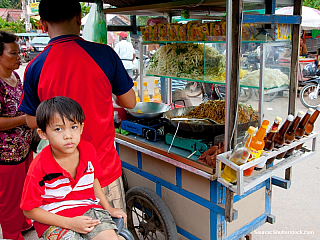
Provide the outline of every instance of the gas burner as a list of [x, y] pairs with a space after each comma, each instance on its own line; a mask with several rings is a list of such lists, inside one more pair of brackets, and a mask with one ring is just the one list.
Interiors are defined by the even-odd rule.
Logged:
[[164, 137], [164, 127], [165, 123], [164, 119], [160, 118], [148, 119], [143, 119], [133, 118], [131, 119], [125, 120], [121, 122], [121, 128], [126, 131], [140, 135], [150, 141], [156, 141]]

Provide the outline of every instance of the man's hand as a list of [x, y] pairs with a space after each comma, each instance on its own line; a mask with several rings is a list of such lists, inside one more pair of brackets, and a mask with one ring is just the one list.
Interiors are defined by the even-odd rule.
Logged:
[[69, 222], [68, 220], [69, 229], [79, 233], [86, 234], [92, 231], [96, 225], [97, 225], [101, 223], [100, 220], [97, 219], [93, 219], [88, 216], [78, 216], [76, 217], [70, 218]]

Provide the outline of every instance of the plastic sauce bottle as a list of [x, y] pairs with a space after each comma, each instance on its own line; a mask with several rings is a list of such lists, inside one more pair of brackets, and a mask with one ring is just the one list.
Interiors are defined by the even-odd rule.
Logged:
[[147, 82], [143, 82], [143, 101], [146, 102], [150, 102], [150, 97], [148, 93]]
[[305, 127], [305, 133], [306, 135], [310, 135], [312, 132], [314, 128], [314, 124], [318, 117], [320, 112], [320, 105], [318, 106], [317, 106], [316, 110], [312, 115], [307, 123]]
[[155, 79], [154, 82], [155, 86], [154, 89], [154, 93], [152, 98], [153, 100], [153, 102], [157, 102], [160, 103], [161, 101], [161, 95], [159, 91], [158, 82], [159, 84], [158, 79]]
[[[253, 138], [250, 147], [250, 156], [248, 161], [251, 161], [255, 159], [259, 158], [263, 150], [265, 145], [264, 140], [263, 140], [266, 134], [266, 131], [269, 125], [269, 121], [267, 120], [263, 120], [261, 127], [259, 129], [256, 134]], [[253, 171], [255, 166], [253, 166], [245, 170], [244, 171], [244, 176], [249, 176], [251, 175]]]
[[[265, 145], [264, 150], [265, 154], [267, 154], [271, 152], [274, 146], [274, 139], [275, 135], [278, 131], [279, 127], [280, 122], [281, 124], [282, 118], [280, 117], [276, 117], [274, 120], [274, 122], [270, 130], [266, 136], [265, 135], [264, 141]], [[258, 164], [254, 169], [259, 171], [260, 170], [263, 168], [267, 160], [263, 162]], [[271, 164], [274, 160], [276, 158], [272, 158], [268, 159], [268, 164]]]
[[[281, 127], [278, 133], [277, 132], [274, 138], [274, 146], [277, 148], [279, 148], [283, 146], [285, 142], [285, 135], [291, 123], [294, 119], [294, 116], [290, 114], [291, 115], [288, 115], [286, 120], [282, 126]], [[280, 159], [284, 157], [285, 153], [285, 152], [282, 153], [276, 156], [277, 159]]]
[[[295, 132], [302, 117], [303, 117], [304, 113], [303, 111], [299, 111], [296, 117], [292, 123], [291, 124], [288, 130], [285, 135], [285, 143], [289, 144], [292, 143], [295, 137]], [[291, 148], [285, 153], [285, 157], [288, 157], [292, 155], [295, 148]]]
[[[229, 160], [234, 163], [238, 165], [242, 165], [242, 164], [246, 163], [250, 155], [250, 148], [252, 139], [256, 129], [253, 126], [249, 127], [248, 132], [244, 139], [242, 143], [237, 144], [234, 149], [230, 156]], [[225, 166], [221, 176], [227, 181], [232, 183], [236, 182], [237, 178], [237, 172], [229, 166]]]
[[138, 82], [134, 81], [134, 85], [133, 89], [135, 93], [136, 98], [136, 102], [140, 102], [140, 98], [138, 92], [137, 83]]

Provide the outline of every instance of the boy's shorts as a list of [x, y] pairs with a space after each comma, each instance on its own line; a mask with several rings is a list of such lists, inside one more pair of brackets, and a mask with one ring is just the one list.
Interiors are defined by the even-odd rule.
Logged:
[[68, 229], [64, 229], [59, 227], [54, 226], [50, 226], [42, 235], [43, 240], [89, 240], [93, 238], [98, 234], [104, 230], [113, 229], [117, 232], [118, 230], [108, 211], [102, 209], [96, 208], [92, 208], [87, 211], [87, 212], [82, 215], [84, 216], [88, 216], [92, 218], [93, 219], [99, 219], [101, 222], [101, 224], [96, 225], [92, 231], [86, 234], [84, 234], [78, 233]]

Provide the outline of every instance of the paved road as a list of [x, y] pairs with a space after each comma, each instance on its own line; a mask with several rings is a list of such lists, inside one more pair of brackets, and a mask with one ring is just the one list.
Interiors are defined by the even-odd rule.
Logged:
[[[272, 189], [272, 214], [276, 216], [276, 221], [273, 225], [266, 223], [255, 231], [252, 232], [253, 236], [253, 240], [299, 240], [303, 239], [310, 240], [316, 240], [320, 239], [320, 231], [319, 227], [320, 219], [320, 209], [319, 205], [320, 191], [318, 186], [320, 173], [320, 161], [318, 155], [320, 152], [318, 149], [315, 155], [293, 166], [293, 172], [291, 188], [287, 190], [274, 186]], [[272, 121], [276, 116], [280, 116], [284, 119], [286, 118], [288, 106], [288, 99], [284, 91], [284, 96], [280, 97], [269, 103], [264, 103], [264, 109], [265, 119]], [[25, 240], [32, 240], [37, 239], [34, 231], [25, 235]], [[298, 99], [296, 109], [297, 111], [302, 110], [306, 112], [307, 110]], [[257, 108], [258, 104], [258, 100], [254, 97], [247, 103]], [[148, 77], [147, 80], [149, 83], [149, 90], [152, 95], [153, 83], [154, 78]], [[315, 124], [315, 132], [320, 132], [320, 119]], [[199, 103], [202, 98], [195, 98], [190, 100], [194, 103]], [[25, 66], [22, 66], [18, 71], [21, 77], [24, 71]], [[319, 144], [320, 138], [317, 138], [317, 144]], [[278, 176], [284, 176], [283, 173]]]

